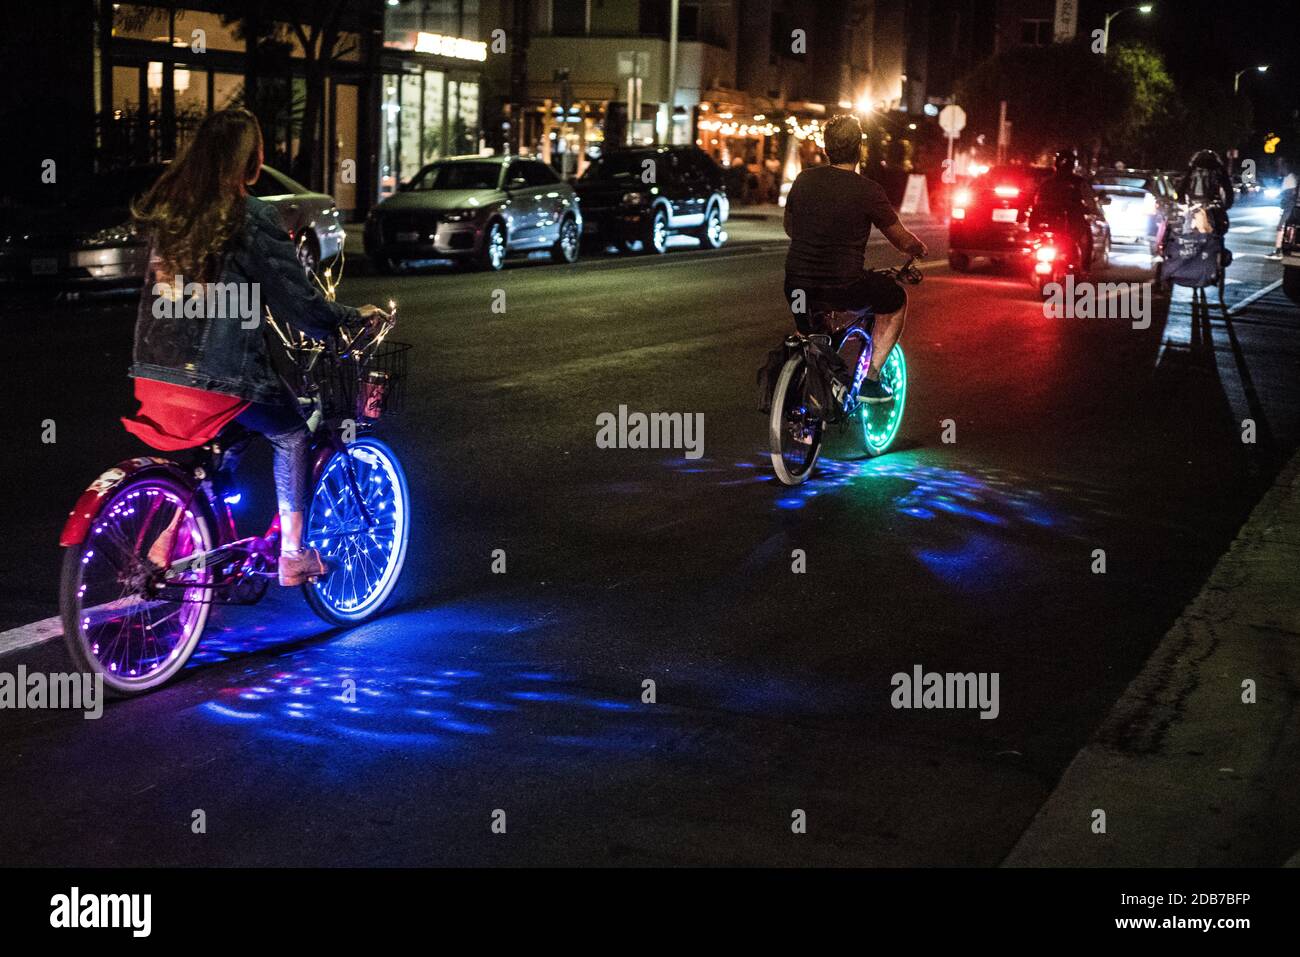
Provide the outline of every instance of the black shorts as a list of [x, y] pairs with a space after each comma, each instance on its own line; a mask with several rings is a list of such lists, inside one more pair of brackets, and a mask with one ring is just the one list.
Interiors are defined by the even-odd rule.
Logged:
[[[787, 300], [795, 314], [796, 322], [802, 330], [808, 314], [821, 309], [858, 310], [869, 308], [876, 314], [894, 313], [904, 308], [907, 300], [904, 288], [893, 279], [876, 272], [864, 271], [858, 279], [849, 283], [823, 286], [802, 283], [789, 277], [785, 280], [785, 292]], [[796, 290], [803, 290], [803, 308], [801, 316], [795, 297]]]

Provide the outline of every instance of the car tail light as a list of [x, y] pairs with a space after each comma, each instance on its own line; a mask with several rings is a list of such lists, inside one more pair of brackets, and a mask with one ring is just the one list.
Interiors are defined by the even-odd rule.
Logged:
[[1035, 256], [1039, 263], [1047, 264], [1053, 262], [1057, 257], [1057, 251], [1055, 247], [1051, 246], [1041, 246], [1035, 251]]
[[1046, 275], [1050, 274], [1052, 267], [1051, 263], [1047, 262], [1039, 262], [1035, 264], [1035, 272], [1040, 275]]
[[952, 212], [952, 218], [958, 220], [964, 220], [966, 211], [963, 207], [955, 207]]
[[972, 198], [972, 194], [971, 189], [963, 188], [957, 190], [954, 195], [954, 206], [961, 207], [967, 207], [971, 204]]
[[1006, 199], [1018, 197], [1021, 191], [1018, 187], [1007, 185], [1001, 185], [994, 188], [994, 192], [1000, 198]]

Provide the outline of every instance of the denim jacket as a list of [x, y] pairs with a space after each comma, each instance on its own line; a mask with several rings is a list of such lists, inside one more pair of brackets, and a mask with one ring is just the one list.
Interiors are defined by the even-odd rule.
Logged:
[[224, 261], [217, 287], [209, 286], [201, 303], [157, 294], [155, 274], [158, 259], [152, 251], [137, 316], [132, 377], [156, 380], [236, 396], [255, 402], [283, 402], [285, 388], [273, 371], [268, 351], [265, 313], [268, 306], [277, 322], [290, 325], [318, 338], [361, 319], [357, 309], [327, 300], [305, 274], [276, 210], [262, 200], [249, 196], [244, 227]]

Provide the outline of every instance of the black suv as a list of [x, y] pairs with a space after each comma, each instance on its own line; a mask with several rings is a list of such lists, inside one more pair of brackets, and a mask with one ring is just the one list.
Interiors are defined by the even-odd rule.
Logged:
[[584, 235], [599, 242], [602, 246], [617, 245], [621, 250], [665, 253], [673, 233], [697, 236], [705, 248], [719, 248], [727, 239], [724, 225], [730, 212], [721, 170], [707, 154], [693, 145], [616, 149], [595, 160], [575, 183], [584, 222]]

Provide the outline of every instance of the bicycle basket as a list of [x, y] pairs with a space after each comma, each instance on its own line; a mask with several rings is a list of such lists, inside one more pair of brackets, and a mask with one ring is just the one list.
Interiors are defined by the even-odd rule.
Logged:
[[360, 360], [349, 353], [325, 364], [319, 381], [320, 395], [325, 416], [331, 418], [374, 421], [383, 416], [401, 413], [404, 402], [404, 385], [407, 372], [407, 355], [412, 347], [407, 343], [385, 341], [370, 355]]

